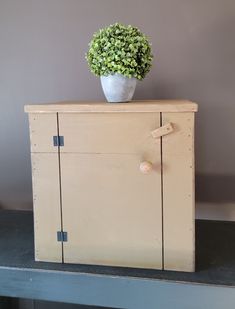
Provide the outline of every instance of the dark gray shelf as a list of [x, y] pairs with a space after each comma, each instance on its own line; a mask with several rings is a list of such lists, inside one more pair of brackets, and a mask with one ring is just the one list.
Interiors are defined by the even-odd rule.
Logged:
[[[196, 221], [196, 273], [191, 273], [112, 267], [49, 263], [34, 261], [33, 244], [33, 218], [31, 212], [21, 211], [0, 211], [0, 295], [5, 296], [31, 298], [110, 307], [117, 308], [156, 308], [158, 305], [160, 309], [174, 301], [174, 309], [193, 308], [204, 308], [212, 305], [213, 309], [220, 308], [235, 308], [235, 222], [201, 221]], [[224, 307], [224, 297], [226, 297], [226, 307]], [[192, 305], [195, 301], [197, 306]]]

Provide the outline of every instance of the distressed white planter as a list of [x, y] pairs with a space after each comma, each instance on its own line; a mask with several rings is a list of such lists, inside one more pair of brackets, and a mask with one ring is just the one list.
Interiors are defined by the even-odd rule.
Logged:
[[103, 90], [103, 91], [108, 102], [127, 102], [131, 100], [133, 96], [136, 87], [137, 79], [135, 78], [130, 78], [126, 77], [121, 74], [116, 73], [114, 74], [100, 77]]

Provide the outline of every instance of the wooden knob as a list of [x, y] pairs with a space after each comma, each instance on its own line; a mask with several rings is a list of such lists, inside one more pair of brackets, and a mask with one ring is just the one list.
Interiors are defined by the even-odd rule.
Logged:
[[151, 171], [153, 168], [153, 164], [151, 162], [147, 161], [144, 161], [140, 163], [140, 170], [143, 174], [147, 174], [147, 173], [151, 172]]

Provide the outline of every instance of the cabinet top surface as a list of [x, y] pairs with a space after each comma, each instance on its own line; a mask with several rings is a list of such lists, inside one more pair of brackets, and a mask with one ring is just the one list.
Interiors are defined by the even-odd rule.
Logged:
[[143, 101], [133, 101], [125, 103], [112, 103], [102, 102], [70, 101], [59, 102], [44, 104], [37, 104], [25, 105], [24, 112], [31, 113], [58, 113], [56, 112], [65, 113], [86, 113], [90, 112], [97, 113], [101, 112], [103, 113], [108, 112], [112, 113], [113, 112], [196, 112], [198, 108], [197, 104], [193, 102], [186, 100], [147, 100]]

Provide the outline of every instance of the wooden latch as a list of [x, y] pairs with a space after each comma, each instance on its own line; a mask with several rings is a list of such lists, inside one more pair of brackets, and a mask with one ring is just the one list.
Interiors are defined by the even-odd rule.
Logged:
[[156, 138], [160, 138], [160, 137], [168, 134], [174, 131], [172, 123], [167, 123], [167, 124], [152, 131], [151, 133], [152, 137], [156, 139]]

